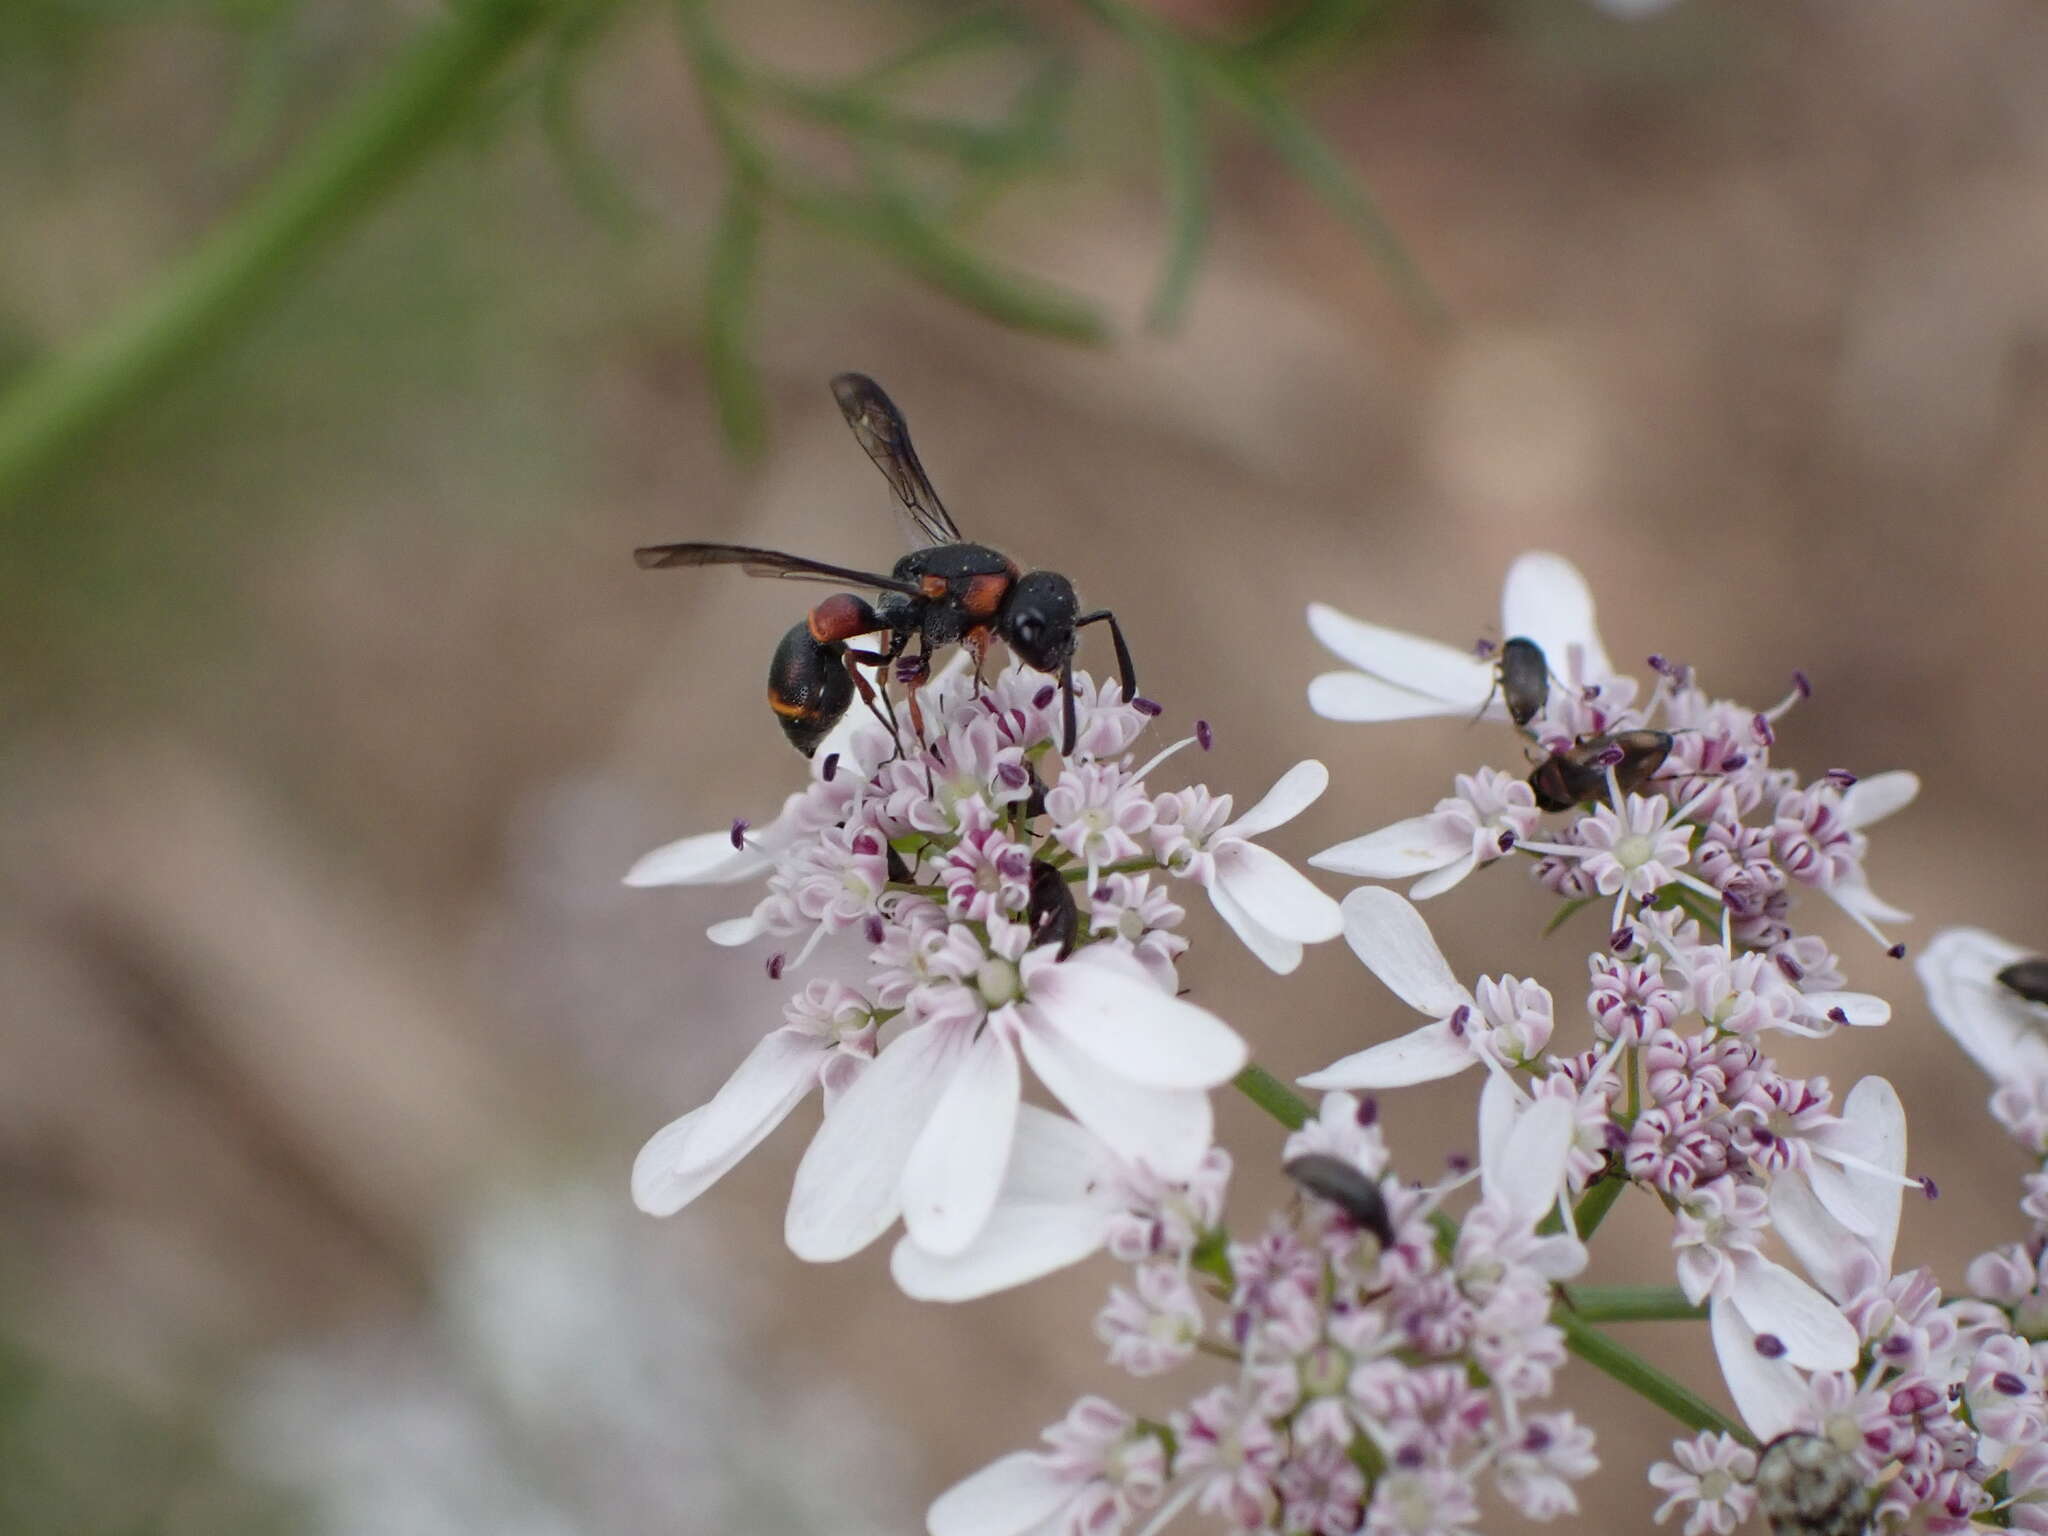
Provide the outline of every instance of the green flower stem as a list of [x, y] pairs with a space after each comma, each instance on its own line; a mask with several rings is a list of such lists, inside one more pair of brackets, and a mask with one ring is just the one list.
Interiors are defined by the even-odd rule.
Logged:
[[0, 509], [85, 446], [99, 429], [171, 377], [180, 364], [232, 335], [301, 265], [374, 206], [449, 137], [503, 64], [554, 12], [544, 0], [473, 0], [423, 32], [366, 93], [344, 109], [266, 188], [144, 293], [68, 349], [34, 366], [0, 400]]
[[1622, 1192], [1628, 1187], [1629, 1180], [1617, 1172], [1608, 1171], [1595, 1179], [1573, 1209], [1573, 1225], [1582, 1243], [1590, 1239]]
[[1702, 1321], [1707, 1317], [1704, 1307], [1691, 1304], [1676, 1286], [1575, 1286], [1561, 1288], [1565, 1305], [1581, 1320], [1590, 1323], [1648, 1321]]
[[1625, 1347], [1617, 1343], [1564, 1306], [1553, 1308], [1550, 1320], [1563, 1331], [1567, 1346], [1572, 1352], [1659, 1407], [1690, 1429], [1724, 1432], [1753, 1448], [1756, 1440], [1740, 1424], [1729, 1419], [1681, 1383], [1662, 1372]]
[[1249, 1099], [1289, 1130], [1299, 1130], [1312, 1116], [1310, 1106], [1284, 1083], [1255, 1063], [1246, 1065], [1233, 1080], [1235, 1086]]

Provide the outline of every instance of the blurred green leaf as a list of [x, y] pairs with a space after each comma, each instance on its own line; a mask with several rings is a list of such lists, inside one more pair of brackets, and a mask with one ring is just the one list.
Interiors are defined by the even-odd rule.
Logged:
[[766, 411], [760, 377], [749, 347], [763, 220], [763, 189], [757, 177], [742, 171], [734, 173], [727, 190], [713, 241], [706, 279], [704, 330], [707, 368], [724, 435], [735, 453], [745, 459], [758, 458], [766, 441]]
[[1155, 90], [1171, 234], [1167, 257], [1148, 307], [1146, 326], [1157, 333], [1178, 330], [1205, 250], [1210, 224], [1209, 188], [1210, 174], [1199, 86], [1195, 76], [1175, 52], [1148, 37], [1140, 40], [1140, 52]]

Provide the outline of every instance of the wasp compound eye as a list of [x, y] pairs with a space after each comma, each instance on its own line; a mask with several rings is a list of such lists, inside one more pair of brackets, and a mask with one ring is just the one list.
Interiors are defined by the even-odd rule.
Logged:
[[1357, 1227], [1375, 1234], [1384, 1248], [1393, 1246], [1395, 1237], [1390, 1215], [1378, 1184], [1355, 1165], [1333, 1155], [1312, 1153], [1296, 1157], [1283, 1164], [1287, 1175], [1309, 1193], [1339, 1208]]

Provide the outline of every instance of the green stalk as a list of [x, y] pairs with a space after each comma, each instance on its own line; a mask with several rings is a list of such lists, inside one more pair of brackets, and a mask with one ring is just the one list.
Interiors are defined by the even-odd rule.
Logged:
[[1609, 1285], [1562, 1287], [1563, 1302], [1578, 1319], [1587, 1323], [1649, 1321], [1702, 1321], [1707, 1317], [1704, 1307], [1692, 1305], [1676, 1286]]
[[1310, 1106], [1284, 1083], [1256, 1064], [1248, 1064], [1234, 1079], [1234, 1085], [1249, 1099], [1289, 1130], [1299, 1130], [1312, 1116]]
[[1725, 1432], [1752, 1448], [1756, 1441], [1743, 1426], [1727, 1418], [1691, 1390], [1596, 1329], [1562, 1306], [1553, 1308], [1550, 1321], [1562, 1330], [1569, 1350], [1654, 1404], [1691, 1429]]
[[108, 423], [170, 378], [181, 364], [231, 336], [325, 243], [367, 212], [444, 142], [506, 59], [535, 33], [550, 12], [543, 0], [471, 0], [446, 21], [427, 28], [370, 89], [346, 108], [253, 200], [142, 294], [72, 346], [32, 367], [0, 400], [0, 509], [77, 453]]

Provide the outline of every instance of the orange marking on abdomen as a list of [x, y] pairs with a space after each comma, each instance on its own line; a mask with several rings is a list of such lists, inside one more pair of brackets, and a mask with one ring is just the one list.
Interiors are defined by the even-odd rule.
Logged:
[[794, 700], [787, 700], [779, 697], [771, 686], [768, 695], [768, 700], [771, 710], [781, 717], [792, 719], [814, 719], [819, 713], [819, 709]]

